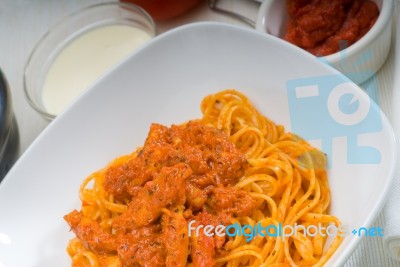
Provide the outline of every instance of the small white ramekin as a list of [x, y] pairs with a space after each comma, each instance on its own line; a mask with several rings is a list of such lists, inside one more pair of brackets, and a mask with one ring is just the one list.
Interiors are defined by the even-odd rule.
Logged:
[[[380, 10], [379, 16], [373, 27], [358, 41], [345, 49], [327, 56], [321, 57], [319, 59], [329, 64], [347, 76], [353, 81], [358, 84], [363, 82], [370, 78], [381, 68], [387, 57], [390, 49], [392, 28], [393, 0], [373, 0], [377, 5]], [[280, 37], [283, 36], [286, 30], [287, 13], [286, 6], [286, 1], [278, 0], [264, 0], [259, 9], [256, 25], [256, 30]]]

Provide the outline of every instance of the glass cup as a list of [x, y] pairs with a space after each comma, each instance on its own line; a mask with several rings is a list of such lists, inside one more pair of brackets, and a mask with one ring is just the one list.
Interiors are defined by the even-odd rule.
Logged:
[[53, 114], [47, 110], [43, 102], [43, 85], [50, 67], [61, 51], [76, 38], [89, 31], [100, 27], [112, 25], [125, 25], [134, 27], [143, 30], [153, 38], [156, 34], [156, 26], [151, 16], [139, 6], [129, 3], [112, 2], [93, 5], [85, 8], [64, 18], [47, 32], [37, 44], [30, 55], [25, 67], [23, 81], [25, 97], [28, 103], [47, 120], [51, 120], [55, 118], [57, 114]]

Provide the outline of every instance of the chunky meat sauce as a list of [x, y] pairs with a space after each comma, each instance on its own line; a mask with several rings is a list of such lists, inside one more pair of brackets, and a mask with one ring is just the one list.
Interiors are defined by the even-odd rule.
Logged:
[[168, 127], [157, 124], [153, 124], [143, 147], [135, 158], [118, 167], [111, 167], [107, 170], [104, 189], [120, 203], [128, 203], [127, 211], [112, 220], [112, 226], [116, 233], [109, 233], [103, 230], [97, 221], [91, 220], [82, 216], [81, 212], [76, 210], [65, 216], [67, 222], [86, 248], [100, 254], [117, 254], [123, 266], [147, 266], [151, 267], [164, 266], [179, 267], [191, 263], [195, 266], [214, 266], [214, 256], [222, 250], [226, 239], [215, 235], [209, 237], [200, 231], [199, 235], [188, 235], [188, 222], [196, 219], [195, 225], [229, 225], [233, 217], [250, 215], [255, 204], [252, 198], [245, 192], [233, 187], [243, 175], [246, 168], [247, 162], [243, 154], [231, 143], [223, 132], [212, 127], [208, 127], [197, 121], [191, 121], [184, 125]]

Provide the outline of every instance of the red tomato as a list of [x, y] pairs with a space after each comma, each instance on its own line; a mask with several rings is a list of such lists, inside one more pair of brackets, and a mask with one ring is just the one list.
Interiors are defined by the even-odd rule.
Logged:
[[119, 0], [122, 2], [128, 2], [136, 4], [144, 9], [152, 16], [154, 20], [165, 20], [179, 15], [184, 13], [192, 8], [202, 0]]

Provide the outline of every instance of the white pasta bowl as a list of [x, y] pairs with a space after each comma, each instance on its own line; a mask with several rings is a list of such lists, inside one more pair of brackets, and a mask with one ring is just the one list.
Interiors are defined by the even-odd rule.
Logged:
[[[263, 114], [277, 123], [285, 126], [286, 130], [295, 132], [324, 150], [328, 155], [330, 165], [328, 173], [332, 196], [330, 212], [339, 218], [349, 230], [370, 226], [383, 205], [394, 174], [396, 155], [394, 135], [389, 122], [376, 103], [372, 100], [357, 86], [336, 70], [318, 61], [311, 55], [275, 37], [242, 28], [216, 23], [197, 23], [176, 29], [155, 38], [148, 45], [137, 51], [101, 79], [49, 125], [17, 162], [0, 185], [0, 266], [38, 267], [70, 266], [70, 260], [65, 250], [69, 239], [73, 236], [62, 217], [69, 212], [80, 207], [78, 193], [80, 184], [87, 175], [104, 166], [115, 157], [132, 152], [138, 146], [142, 145], [152, 121], [168, 125], [201, 117], [200, 102], [207, 94], [233, 87], [245, 94]], [[325, 266], [339, 266], [345, 262], [362, 238], [350, 233]]]
[[[340, 51], [330, 55], [318, 58], [322, 61], [328, 63], [347, 76], [353, 81], [358, 84], [363, 82], [370, 78], [379, 70], [386, 60], [390, 49], [392, 28], [393, 0], [373, 0], [377, 5], [380, 11], [379, 17], [373, 26], [360, 40], [348, 47]], [[261, 32], [273, 35], [282, 38], [286, 31], [287, 14], [286, 5], [286, 1], [276, 0], [264, 0], [259, 9], [256, 25], [256, 29]]]

